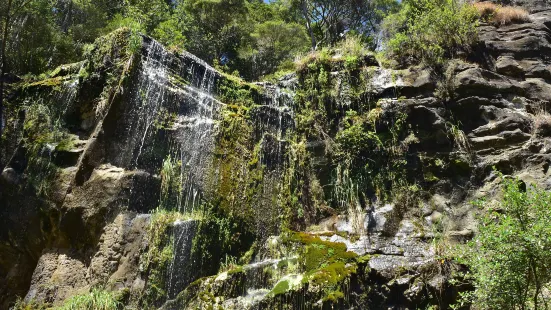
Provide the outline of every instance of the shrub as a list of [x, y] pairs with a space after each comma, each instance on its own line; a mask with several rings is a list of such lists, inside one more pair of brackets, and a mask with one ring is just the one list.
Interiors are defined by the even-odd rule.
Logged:
[[551, 280], [551, 270], [548, 265], [551, 260], [551, 214], [551, 193], [537, 188], [529, 187], [515, 179], [503, 178], [503, 197], [499, 206], [482, 218], [477, 237], [469, 243], [470, 249], [466, 262], [471, 269], [475, 290], [471, 300], [477, 309], [531, 309], [546, 308], [547, 294], [547, 287]]
[[347, 35], [345, 40], [339, 42], [336, 46], [341, 52], [343, 56], [358, 57], [364, 57], [371, 53], [370, 52], [367, 47], [367, 45], [363, 42], [359, 36], [351, 35]]
[[306, 55], [298, 55], [295, 60], [295, 69], [300, 72], [308, 68], [315, 69], [317, 64], [326, 64], [330, 66], [342, 63], [346, 69], [357, 69], [363, 65], [366, 57], [372, 53], [368, 48], [366, 43], [359, 36], [348, 34], [345, 39], [339, 42], [332, 48], [324, 48], [320, 50], [312, 51]]
[[453, 58], [460, 50], [468, 50], [477, 38], [478, 13], [471, 5], [459, 0], [405, 0], [400, 12], [387, 16], [383, 25], [385, 42], [384, 47], [385, 56], [401, 63], [423, 62], [430, 65], [443, 63], [446, 58]]
[[481, 2], [473, 4], [479, 13], [481, 19], [497, 26], [501, 26], [516, 23], [522, 23], [530, 21], [529, 15], [527, 11], [522, 8], [518, 7], [505, 6], [505, 7], [489, 2]]
[[37, 302], [33, 300], [27, 302], [21, 298], [19, 297], [16, 301], [12, 308], [9, 309], [14, 310], [45, 310], [49, 308], [48, 305]]

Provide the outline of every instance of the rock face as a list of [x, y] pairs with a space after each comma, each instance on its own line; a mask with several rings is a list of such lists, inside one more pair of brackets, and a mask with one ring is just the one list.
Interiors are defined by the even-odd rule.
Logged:
[[[258, 127], [253, 138], [267, 145], [263, 161], [278, 166], [281, 134], [293, 126], [290, 111], [285, 105], [284, 95], [267, 86], [266, 94], [257, 92], [261, 87], [230, 80], [191, 54], [173, 55], [150, 38], [144, 37], [140, 50], [130, 53], [127, 41], [132, 34], [124, 29], [99, 40], [85, 61], [55, 70], [47, 79], [16, 88], [13, 101], [8, 143], [2, 146], [2, 173], [0, 194], [2, 222], [1, 292], [3, 309], [19, 295], [27, 300], [57, 304], [69, 297], [99, 284], [115, 289], [144, 290], [148, 278], [138, 269], [143, 262], [140, 258], [148, 248], [146, 233], [150, 224], [148, 213], [169, 200], [175, 203], [171, 207], [186, 213], [204, 202], [203, 195], [210, 195], [219, 183], [212, 173], [216, 168], [215, 152], [223, 151], [215, 143], [222, 112], [227, 104], [220, 101], [222, 89], [227, 88], [252, 101], [253, 96], [258, 103], [254, 108], [254, 118]], [[163, 162], [176, 165], [167, 173], [178, 177], [178, 196], [165, 186], [161, 169]], [[184, 248], [189, 252], [194, 235], [191, 228], [184, 244], [175, 243], [177, 254]], [[168, 280], [171, 286], [182, 287], [181, 280]], [[184, 233], [174, 231], [178, 238]], [[228, 98], [228, 104], [236, 99]]]
[[[551, 13], [545, 0], [528, 3], [517, 2], [531, 9], [530, 22], [505, 26], [480, 25], [480, 42], [464, 60], [454, 60], [438, 80], [427, 69], [392, 70], [380, 67], [369, 57], [360, 61], [361, 69], [347, 70], [336, 55], [329, 64], [313, 65], [276, 83], [246, 83], [218, 72], [191, 54], [172, 54], [152, 39], [141, 36], [142, 46], [133, 49], [129, 43], [137, 35], [123, 29], [99, 40], [83, 62], [60, 67], [43, 80], [13, 85], [10, 98], [8, 130], [0, 148], [0, 164], [4, 168], [0, 180], [0, 308], [8, 308], [18, 296], [26, 300], [58, 305], [70, 297], [98, 287], [118, 293], [125, 304], [145, 308], [179, 309], [218, 306], [229, 309], [302, 308], [415, 308], [435, 305], [445, 309], [464, 288], [449, 283], [450, 264], [436, 260], [439, 249], [433, 241], [438, 237], [451, 243], [467, 241], [477, 231], [470, 200], [499, 195], [495, 170], [550, 189], [551, 138], [551, 58]], [[193, 219], [171, 218], [160, 230], [158, 209], [193, 215]], [[371, 128], [373, 135], [355, 137], [357, 125]], [[330, 91], [308, 89], [310, 85], [331, 81]], [[275, 237], [282, 227], [305, 231]], [[217, 274], [221, 260], [225, 271]]]

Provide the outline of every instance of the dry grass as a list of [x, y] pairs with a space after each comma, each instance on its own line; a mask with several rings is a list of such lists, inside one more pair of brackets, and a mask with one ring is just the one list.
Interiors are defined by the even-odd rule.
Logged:
[[478, 2], [473, 4], [477, 10], [482, 18], [488, 18], [494, 14], [498, 7], [499, 6], [491, 2]]
[[478, 2], [474, 4], [475, 8], [477, 9], [480, 15], [481, 19], [489, 22], [495, 25], [500, 26], [516, 23], [520, 23], [529, 22], [530, 20], [528, 12], [522, 8], [519, 7], [503, 6], [498, 5], [491, 2]]
[[533, 123], [533, 135], [538, 136], [548, 136], [551, 132], [551, 114], [545, 110], [542, 103], [540, 106], [536, 108], [534, 112]]

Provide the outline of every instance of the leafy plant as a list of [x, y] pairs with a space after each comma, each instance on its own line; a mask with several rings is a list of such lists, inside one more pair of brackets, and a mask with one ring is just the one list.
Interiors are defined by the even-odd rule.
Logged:
[[477, 237], [469, 243], [470, 253], [464, 257], [464, 262], [471, 268], [473, 281], [475, 288], [471, 301], [479, 308], [486, 309], [533, 309], [548, 308], [546, 294], [551, 278], [551, 228], [549, 224], [551, 220], [551, 193], [535, 187], [528, 187], [517, 179], [502, 177], [503, 183], [503, 197], [499, 205], [482, 217]]
[[16, 301], [12, 308], [9, 309], [16, 310], [43, 310], [48, 309], [47, 305], [45, 304], [39, 303], [33, 300], [27, 302], [23, 299], [19, 297]]
[[386, 39], [385, 47], [385, 53], [388, 58], [397, 59], [400, 63], [421, 62], [431, 65], [436, 64], [442, 64], [446, 58], [452, 58], [461, 50], [466, 50], [475, 42], [477, 35], [478, 13], [473, 6], [465, 2], [457, 0], [406, 0], [399, 12], [388, 16], [384, 22], [384, 31]]

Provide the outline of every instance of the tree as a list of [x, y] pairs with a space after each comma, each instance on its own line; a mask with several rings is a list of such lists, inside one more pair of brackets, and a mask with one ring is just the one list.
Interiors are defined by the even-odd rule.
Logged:
[[156, 27], [152, 33], [152, 36], [162, 44], [170, 48], [174, 47], [179, 48], [183, 48], [186, 43], [186, 39], [183, 33], [183, 27], [176, 17], [173, 15], [167, 20], [162, 22]]
[[2, 136], [4, 125], [4, 118], [3, 114], [4, 104], [4, 91], [6, 75], [8, 69], [7, 66], [7, 58], [6, 53], [10, 32], [14, 22], [18, 17], [27, 7], [31, 2], [31, 0], [7, 0], [7, 2], [3, 2], [3, 6], [0, 6], [0, 11], [3, 12], [1, 16], [2, 20], [2, 36], [1, 40], [2, 46], [0, 50], [0, 136]]
[[484, 309], [533, 309], [548, 308], [546, 293], [543, 288], [548, 287], [551, 280], [551, 224], [551, 193], [534, 187], [526, 188], [525, 184], [515, 179], [503, 179], [503, 198], [498, 208], [483, 217], [477, 237], [470, 244], [471, 251], [467, 257], [466, 263], [471, 268], [475, 287], [473, 303]]
[[280, 65], [287, 60], [291, 59], [293, 55], [304, 51], [308, 49], [308, 38], [302, 26], [295, 23], [289, 23], [279, 20], [274, 20], [255, 25], [254, 31], [250, 34], [251, 38], [251, 43], [240, 48], [239, 53], [239, 58], [248, 65], [249, 72], [242, 72], [246, 70], [240, 70], [241, 73], [245, 73], [251, 79], [257, 79], [262, 76], [276, 71]]
[[295, 0], [294, 5], [302, 14], [305, 26], [310, 36], [312, 48], [316, 50], [319, 45], [333, 45], [342, 39], [346, 33], [352, 31], [365, 37], [376, 36], [379, 28], [379, 25], [385, 15], [397, 9], [399, 3], [395, 0]]
[[188, 42], [187, 49], [192, 53], [211, 64], [215, 62], [225, 62], [226, 59], [235, 57], [243, 35], [243, 31], [239, 23], [245, 21], [247, 11], [246, 0], [187, 0], [178, 6], [176, 13], [182, 20]]
[[56, 17], [56, 22], [62, 33], [69, 35], [75, 44], [80, 44], [92, 42], [100, 35], [108, 23], [116, 14], [121, 13], [124, 6], [123, 0], [58, 0], [52, 9]]
[[124, 9], [123, 9], [125, 17], [131, 18], [141, 24], [144, 28], [147, 34], [151, 33], [160, 23], [169, 19], [170, 15], [171, 5], [164, 0], [124, 0]]

